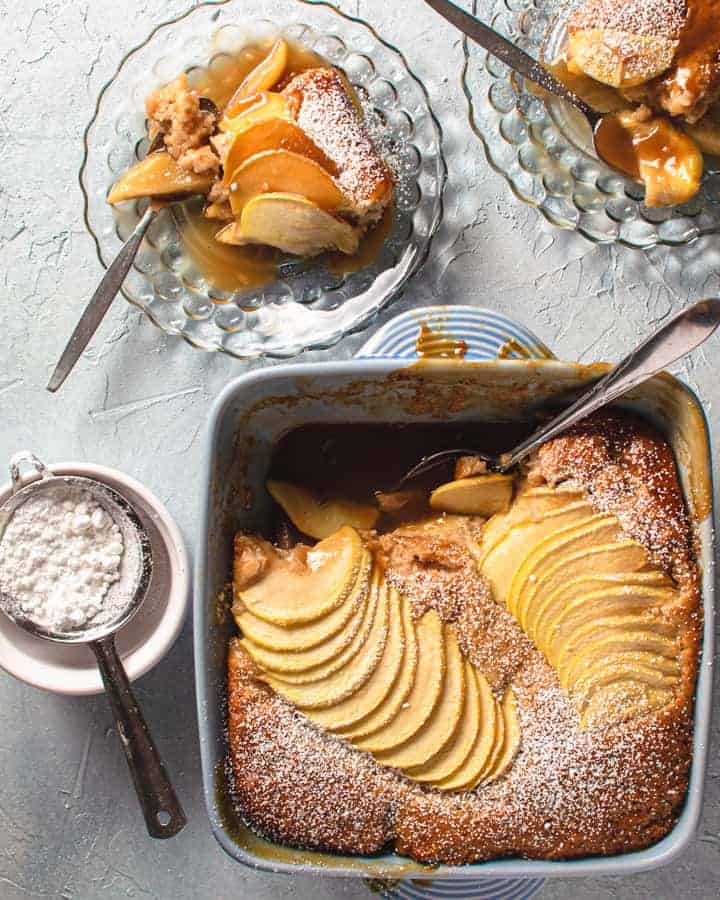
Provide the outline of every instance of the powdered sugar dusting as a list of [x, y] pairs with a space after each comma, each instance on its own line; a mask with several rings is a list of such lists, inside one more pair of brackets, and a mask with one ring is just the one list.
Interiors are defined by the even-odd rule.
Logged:
[[335, 68], [310, 69], [292, 80], [285, 90], [295, 107], [295, 117], [299, 126], [338, 167], [339, 173], [336, 179], [339, 185], [353, 200], [359, 211], [364, 212], [387, 204], [392, 190], [392, 178], [388, 168], [374, 144], [362, 117], [358, 113], [346, 89], [344, 78]]

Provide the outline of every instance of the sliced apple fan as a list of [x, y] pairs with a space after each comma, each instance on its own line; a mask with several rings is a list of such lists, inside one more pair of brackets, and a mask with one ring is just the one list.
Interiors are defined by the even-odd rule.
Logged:
[[520, 732], [513, 692], [508, 689], [501, 703], [495, 698], [484, 676], [461, 653], [453, 626], [443, 624], [434, 609], [414, 621], [410, 603], [392, 588], [355, 529], [345, 526], [310, 549], [304, 562], [260, 545], [253, 549], [243, 536], [236, 559], [236, 570], [244, 570], [243, 554], [259, 551], [271, 555], [261, 578], [247, 587], [237, 578], [233, 613], [243, 634], [242, 645], [258, 666], [262, 678], [317, 725], [374, 754], [379, 763], [403, 771], [409, 777], [447, 791], [469, 790], [501, 776], [510, 766], [519, 745]]

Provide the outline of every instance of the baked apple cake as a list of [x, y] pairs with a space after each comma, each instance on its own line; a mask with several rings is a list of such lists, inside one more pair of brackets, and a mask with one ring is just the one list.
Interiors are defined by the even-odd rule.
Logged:
[[[601, 122], [597, 137], [598, 149], [606, 160], [647, 185], [647, 206], [667, 206], [685, 202], [697, 193], [703, 172], [703, 153], [720, 153], [720, 124], [717, 104], [720, 99], [720, 7], [715, 0], [587, 0], [570, 16], [564, 61], [571, 75], [583, 75], [616, 90], [622, 101], [632, 109], [613, 113]], [[592, 88], [587, 97], [592, 102]]]
[[244, 54], [255, 63], [240, 79], [241, 65], [192, 86], [185, 73], [147, 97], [148, 137], [160, 147], [130, 169], [113, 187], [107, 199], [112, 204], [143, 197], [159, 199], [199, 193], [206, 197], [204, 217], [217, 225], [212, 238], [221, 244], [243, 247], [258, 245], [309, 258], [329, 250], [350, 256], [357, 253], [363, 235], [379, 223], [393, 199], [393, 176], [370, 135], [359, 100], [344, 74], [309, 52], [280, 39], [267, 51]]
[[597, 415], [543, 446], [518, 476], [488, 474], [479, 459], [460, 460], [453, 480], [434, 489], [379, 495], [372, 502], [319, 496], [316, 489], [273, 478], [267, 486], [283, 515], [282, 547], [245, 532], [235, 536], [233, 614], [239, 630], [228, 654], [229, 737], [235, 797], [242, 817], [272, 839], [298, 846], [360, 855], [388, 849], [428, 863], [460, 864], [509, 855], [551, 859], [624, 852], [650, 845], [670, 831], [686, 795], [691, 755], [693, 700], [702, 623], [691, 533], [671, 450], [662, 437], [643, 421], [616, 413]]

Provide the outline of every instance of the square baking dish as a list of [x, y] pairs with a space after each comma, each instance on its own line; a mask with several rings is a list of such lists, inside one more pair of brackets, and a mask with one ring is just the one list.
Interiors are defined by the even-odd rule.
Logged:
[[710, 721], [714, 624], [713, 581], [712, 476], [708, 427], [699, 401], [685, 385], [669, 375], [660, 375], [625, 397], [618, 406], [637, 412], [656, 424], [672, 444], [696, 535], [702, 576], [705, 625], [695, 713], [694, 752], [688, 796], [681, 815], [670, 835], [648, 849], [620, 855], [555, 862], [512, 858], [457, 867], [427, 867], [393, 854], [354, 858], [272, 845], [234, 817], [226, 786], [225, 666], [227, 642], [235, 630], [226, 606], [233, 536], [236, 529], [263, 530], [272, 506], [263, 486], [275, 442], [287, 431], [306, 423], [357, 423], [516, 420], [536, 407], [569, 400], [608, 368], [559, 362], [553, 359], [472, 361], [462, 360], [420, 360], [363, 358], [340, 363], [298, 364], [268, 368], [241, 376], [227, 386], [214, 404], [210, 417], [202, 484], [202, 520], [196, 572], [194, 635], [197, 695], [204, 789], [212, 830], [225, 852], [246, 865], [277, 872], [398, 879], [412, 877], [451, 879], [626, 874], [663, 865], [680, 853], [692, 839], [701, 811]]

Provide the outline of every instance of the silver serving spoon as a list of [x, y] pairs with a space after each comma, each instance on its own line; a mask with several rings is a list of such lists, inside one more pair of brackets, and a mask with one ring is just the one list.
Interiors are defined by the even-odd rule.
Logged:
[[[150, 582], [153, 564], [150, 539], [138, 515], [125, 498], [103, 483], [81, 476], [54, 475], [33, 454], [23, 451], [12, 458], [10, 468], [13, 491], [11, 496], [0, 508], [0, 553], [4, 533], [15, 512], [29, 499], [44, 491], [73, 488], [87, 492], [111, 517], [121, 530], [124, 547], [120, 580], [109, 588], [106, 603], [117, 592], [116, 597], [123, 601], [106, 605], [119, 609], [112, 618], [102, 618], [102, 609], [86, 627], [60, 631], [46, 629], [28, 618], [15, 598], [0, 590], [0, 608], [17, 626], [42, 639], [65, 644], [86, 644], [95, 655], [149, 834], [157, 838], [171, 838], [184, 827], [187, 821], [134, 696], [115, 645], [114, 635], [134, 617], [145, 599]], [[22, 462], [31, 465], [41, 477], [24, 485], [20, 470]]]
[[[123, 283], [135, 259], [146, 233], [160, 211], [173, 203], [185, 201], [192, 194], [184, 194], [161, 199], [152, 200], [125, 243], [107, 270], [85, 309], [64, 350], [47, 385], [47, 391], [55, 392], [61, 387], [102, 321]], [[146, 156], [163, 147], [163, 133], [158, 133], [150, 144]], [[217, 113], [217, 108], [213, 101], [201, 96], [200, 101], [200, 110]]]
[[404, 475], [392, 490], [401, 490], [407, 483], [448, 462], [463, 456], [475, 456], [481, 458], [492, 472], [505, 472], [517, 465], [542, 444], [556, 436], [574, 424], [628, 392], [685, 356], [709, 338], [720, 324], [720, 299], [707, 299], [695, 303], [679, 313], [641, 344], [564, 411], [542, 426], [515, 448], [499, 457], [492, 457], [480, 452], [475, 448], [458, 448], [446, 450], [425, 457]]

